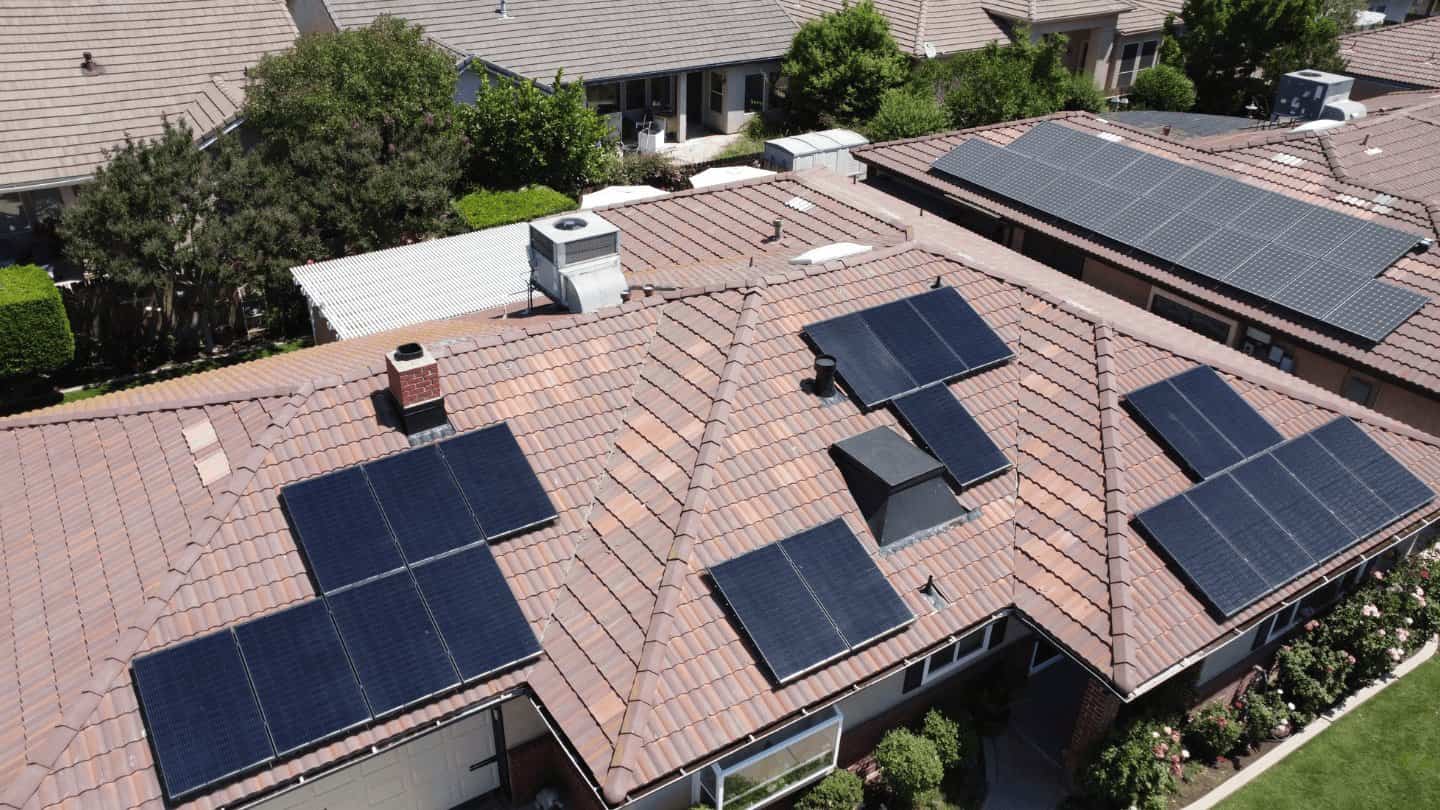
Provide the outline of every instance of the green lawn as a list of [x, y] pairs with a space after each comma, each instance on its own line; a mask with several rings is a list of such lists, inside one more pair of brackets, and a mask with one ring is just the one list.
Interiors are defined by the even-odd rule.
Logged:
[[1345, 716], [1220, 805], [1221, 810], [1387, 810], [1394, 808], [1440, 808], [1440, 657], [1427, 662]]

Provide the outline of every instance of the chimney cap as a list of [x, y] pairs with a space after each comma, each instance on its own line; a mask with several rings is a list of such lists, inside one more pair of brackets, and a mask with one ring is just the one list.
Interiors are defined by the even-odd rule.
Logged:
[[418, 359], [424, 355], [425, 351], [422, 345], [417, 342], [408, 342], [398, 345], [394, 351], [394, 359], [403, 362]]

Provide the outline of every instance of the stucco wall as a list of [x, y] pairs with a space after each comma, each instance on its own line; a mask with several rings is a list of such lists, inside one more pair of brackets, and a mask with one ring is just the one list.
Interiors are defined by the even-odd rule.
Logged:
[[[779, 62], [764, 62], [739, 65], [705, 71], [702, 104], [704, 125], [717, 132], [732, 133], [740, 131], [752, 114], [744, 111], [744, 82], [746, 76], [758, 73], [764, 75], [779, 70]], [[720, 114], [712, 112], [710, 104], [713, 77], [715, 73], [725, 74], [724, 107]], [[699, 133], [690, 132], [689, 136], [693, 137]]]

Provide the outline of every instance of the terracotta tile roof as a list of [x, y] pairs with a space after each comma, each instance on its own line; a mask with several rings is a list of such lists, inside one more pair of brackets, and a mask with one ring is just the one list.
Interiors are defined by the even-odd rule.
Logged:
[[571, 79], [599, 80], [755, 61], [778, 60], [785, 52], [797, 27], [778, 0], [731, 0], [592, 3], [581, 0], [508, 0], [506, 17], [499, 14], [500, 0], [325, 0], [332, 18], [342, 27], [366, 26], [379, 14], [393, 14], [423, 26], [430, 37], [452, 49], [521, 76], [549, 84], [561, 68]]
[[[864, 147], [855, 151], [858, 159], [920, 184], [1003, 213], [1008, 218], [1059, 238], [1117, 267], [1160, 282], [1193, 299], [1212, 304], [1256, 324], [1283, 333], [1406, 386], [1419, 388], [1432, 397], [1440, 393], [1440, 250], [1408, 255], [1390, 267], [1381, 277], [1432, 297], [1429, 303], [1378, 344], [1367, 346], [1341, 339], [1279, 309], [1244, 300], [1093, 240], [1088, 233], [1011, 207], [928, 170], [932, 161], [968, 138], [981, 137], [1003, 146], [1039, 120], [1059, 120], [1084, 131], [1118, 133], [1132, 146], [1210, 170], [1233, 175], [1259, 186], [1435, 239], [1440, 209], [1432, 202], [1406, 198], [1361, 184], [1336, 171], [1323, 140], [1284, 131], [1241, 135], [1222, 147], [1204, 145], [1203, 139], [1172, 140], [1086, 113], [1061, 113], [1053, 116]], [[1304, 156], [1300, 163], [1276, 161], [1275, 154], [1282, 151]]]
[[1345, 73], [1354, 76], [1382, 80], [1404, 87], [1421, 88], [1440, 88], [1440, 17], [1429, 17], [1410, 22], [1347, 34], [1341, 38], [1341, 55], [1346, 61]]
[[[1093, 290], [933, 217], [922, 226], [946, 244], [901, 244], [819, 267], [786, 268], [743, 284], [673, 291], [593, 314], [507, 322], [444, 321], [422, 331], [439, 361], [448, 409], [458, 430], [507, 420], [560, 512], [554, 525], [495, 544], [497, 558], [546, 652], [537, 662], [367, 728], [187, 803], [187, 808], [233, 804], [524, 685], [545, 704], [597, 785], [615, 802], [792, 714], [884, 674], [998, 611], [1015, 606], [1095, 671], [1128, 693], [1276, 605], [1279, 593], [1219, 625], [1129, 526], [1128, 516], [1186, 485], [1183, 474], [1117, 404], [1119, 394], [1201, 362], [1213, 365], [1289, 437], [1337, 413], [1350, 415], [1432, 486], [1440, 486], [1440, 448], [1435, 440]], [[273, 391], [206, 403], [156, 397], [85, 413], [68, 411], [0, 421], [0, 468], [21, 484], [0, 508], [0, 552], [9, 603], [6, 667], [1, 670], [0, 807], [162, 807], [159, 787], [127, 671], [132, 656], [312, 597], [304, 566], [277, 503], [287, 482], [399, 451], [407, 442], [376, 419], [372, 397], [385, 386], [379, 343], [370, 362], [320, 346], [282, 364], [250, 364], [247, 380], [269, 379]], [[799, 386], [814, 361], [799, 332], [810, 321], [924, 290], [937, 275], [961, 292], [1017, 352], [1012, 363], [954, 383], [952, 388], [1016, 463], [1013, 470], [962, 493], [980, 516], [876, 560], [920, 618], [905, 631], [777, 689], [772, 685], [700, 576], [706, 567], [829, 518], [864, 524], [827, 450], [831, 443], [871, 427], [897, 424], [886, 409], [862, 413], [849, 400], [823, 408]], [[206, 486], [197, 464], [223, 451], [230, 473]], [[931, 574], [951, 601], [937, 611], [916, 592]], [[869, 188], [842, 195], [902, 210]]]
[[[239, 0], [221, 5], [195, 0], [148, 3], [123, 0], [84, 2], [77, 0], [0, 0], [0, 49], [6, 56], [0, 68], [0, 128], [7, 133], [0, 146], [0, 188], [88, 177], [105, 159], [104, 151], [122, 144], [127, 135], [139, 139], [159, 134], [163, 117], [187, 120], [197, 137], [212, 132], [235, 118], [243, 99], [245, 71], [265, 54], [288, 48], [298, 32], [285, 4], [276, 0]], [[80, 68], [83, 52], [90, 52], [100, 69], [89, 75]]]

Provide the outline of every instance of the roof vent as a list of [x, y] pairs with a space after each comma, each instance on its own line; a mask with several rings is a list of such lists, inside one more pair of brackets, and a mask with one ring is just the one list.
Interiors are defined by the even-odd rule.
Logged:
[[574, 312], [589, 312], [620, 304], [627, 285], [621, 267], [619, 229], [595, 213], [578, 212], [530, 223], [529, 255], [532, 285], [557, 303]]
[[812, 390], [815, 395], [824, 398], [832, 397], [836, 393], [835, 376], [837, 361], [833, 356], [822, 354], [816, 357], [814, 364], [815, 375], [812, 386]]
[[452, 433], [445, 410], [437, 361], [421, 344], [412, 342], [400, 345], [386, 356], [386, 361], [389, 392], [400, 413], [401, 425], [413, 445], [425, 442]]
[[87, 51], [82, 53], [82, 61], [80, 65], [81, 69], [87, 74], [93, 74], [99, 72], [100, 65], [94, 59], [92, 53]]
[[878, 544], [883, 547], [896, 544], [963, 517], [966, 512], [954, 495], [944, 478], [945, 468], [941, 463], [887, 427], [879, 427], [832, 445], [832, 454]]

